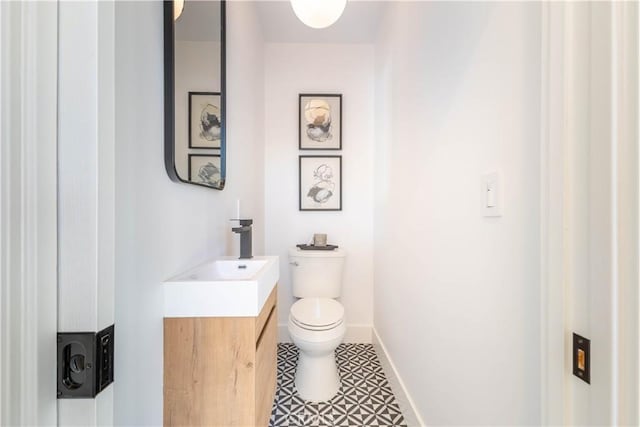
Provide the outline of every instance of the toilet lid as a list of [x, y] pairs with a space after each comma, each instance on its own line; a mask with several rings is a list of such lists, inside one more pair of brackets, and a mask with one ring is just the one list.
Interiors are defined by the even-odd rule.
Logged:
[[292, 305], [290, 312], [292, 319], [303, 328], [312, 329], [320, 328], [324, 329], [338, 324], [342, 322], [344, 315], [344, 307], [338, 301], [327, 298], [303, 298]]

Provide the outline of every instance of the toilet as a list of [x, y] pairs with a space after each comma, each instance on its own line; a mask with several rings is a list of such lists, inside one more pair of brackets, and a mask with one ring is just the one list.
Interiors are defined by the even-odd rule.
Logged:
[[326, 250], [303, 250], [294, 247], [289, 252], [293, 297], [300, 298], [292, 305], [289, 315], [288, 328], [292, 341], [300, 349], [295, 379], [295, 386], [300, 396], [307, 401], [318, 402], [330, 400], [338, 391], [340, 383], [335, 357], [335, 350], [342, 341], [346, 331], [344, 316], [344, 307], [336, 300], [341, 294], [343, 266], [346, 254], [343, 249]]

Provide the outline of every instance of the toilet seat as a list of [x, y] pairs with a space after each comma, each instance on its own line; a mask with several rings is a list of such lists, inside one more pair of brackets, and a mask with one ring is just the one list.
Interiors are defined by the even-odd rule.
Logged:
[[290, 310], [290, 318], [291, 322], [303, 329], [311, 331], [324, 331], [336, 328], [342, 324], [344, 320], [344, 308], [338, 301], [328, 298], [303, 298], [293, 304]]

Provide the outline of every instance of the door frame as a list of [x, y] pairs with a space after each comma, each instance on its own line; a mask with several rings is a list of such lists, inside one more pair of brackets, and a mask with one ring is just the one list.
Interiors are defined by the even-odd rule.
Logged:
[[[577, 104], [585, 100], [585, 94], [578, 90], [575, 80], [583, 73], [594, 73], [592, 69], [578, 70], [574, 60], [577, 36], [586, 15], [594, 25], [594, 11], [578, 17], [573, 4], [561, 3], [542, 3], [541, 82], [541, 256], [541, 421], [543, 425], [569, 425], [575, 422], [577, 400], [585, 398], [584, 391], [579, 395], [573, 392], [577, 380], [571, 374], [571, 339], [573, 310], [590, 308], [575, 306], [570, 265], [575, 250], [572, 246], [573, 221], [572, 190], [576, 184], [571, 172], [574, 162], [575, 140], [581, 142], [570, 122]], [[605, 96], [610, 107], [610, 117], [603, 118], [603, 125], [609, 129], [608, 137], [595, 143], [610, 156], [609, 172], [606, 178], [611, 194], [609, 205], [603, 208], [611, 221], [607, 230], [598, 230], [612, 243], [606, 250], [611, 273], [608, 277], [605, 292], [610, 300], [606, 318], [593, 319], [589, 313], [591, 323], [605, 323], [609, 326], [608, 341], [594, 344], [609, 346], [611, 360], [606, 372], [598, 373], [606, 383], [606, 399], [593, 399], [612, 424], [638, 425], [640, 418], [639, 404], [640, 300], [638, 285], [640, 274], [640, 151], [638, 147], [640, 115], [640, 91], [638, 59], [640, 55], [638, 3], [612, 3], [607, 10], [607, 31], [605, 45], [599, 44], [597, 54], [609, 54], [611, 66], [606, 75], [606, 86], [598, 79], [586, 83]], [[594, 43], [591, 39], [586, 49], [594, 50]], [[591, 138], [592, 126], [586, 136]], [[588, 105], [596, 102], [588, 98]], [[592, 122], [600, 117], [591, 116]]]
[[544, 2], [541, 6], [541, 96], [540, 205], [540, 245], [541, 249], [540, 264], [541, 277], [540, 298], [541, 338], [540, 342], [541, 402], [541, 425], [565, 425], [566, 402], [565, 377], [565, 317], [566, 305], [564, 285], [564, 244], [565, 236], [563, 211], [565, 187], [565, 167], [564, 162], [566, 149], [564, 116], [566, 92], [565, 81], [565, 57], [566, 53], [565, 20], [565, 8], [563, 3], [552, 3]]
[[57, 424], [56, 395], [57, 246], [57, 11], [57, 4], [53, 2], [0, 2], [0, 205], [0, 275], [2, 282], [0, 295], [0, 425], [53, 425]]

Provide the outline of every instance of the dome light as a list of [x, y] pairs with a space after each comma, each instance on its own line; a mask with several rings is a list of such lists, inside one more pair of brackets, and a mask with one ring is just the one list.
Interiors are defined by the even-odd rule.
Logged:
[[173, 4], [174, 6], [174, 21], [175, 21], [180, 17], [182, 13], [184, 8], [185, 0], [174, 0]]
[[312, 28], [319, 29], [328, 27], [337, 21], [343, 13], [347, 0], [291, 0], [292, 7], [297, 17], [306, 25]]

